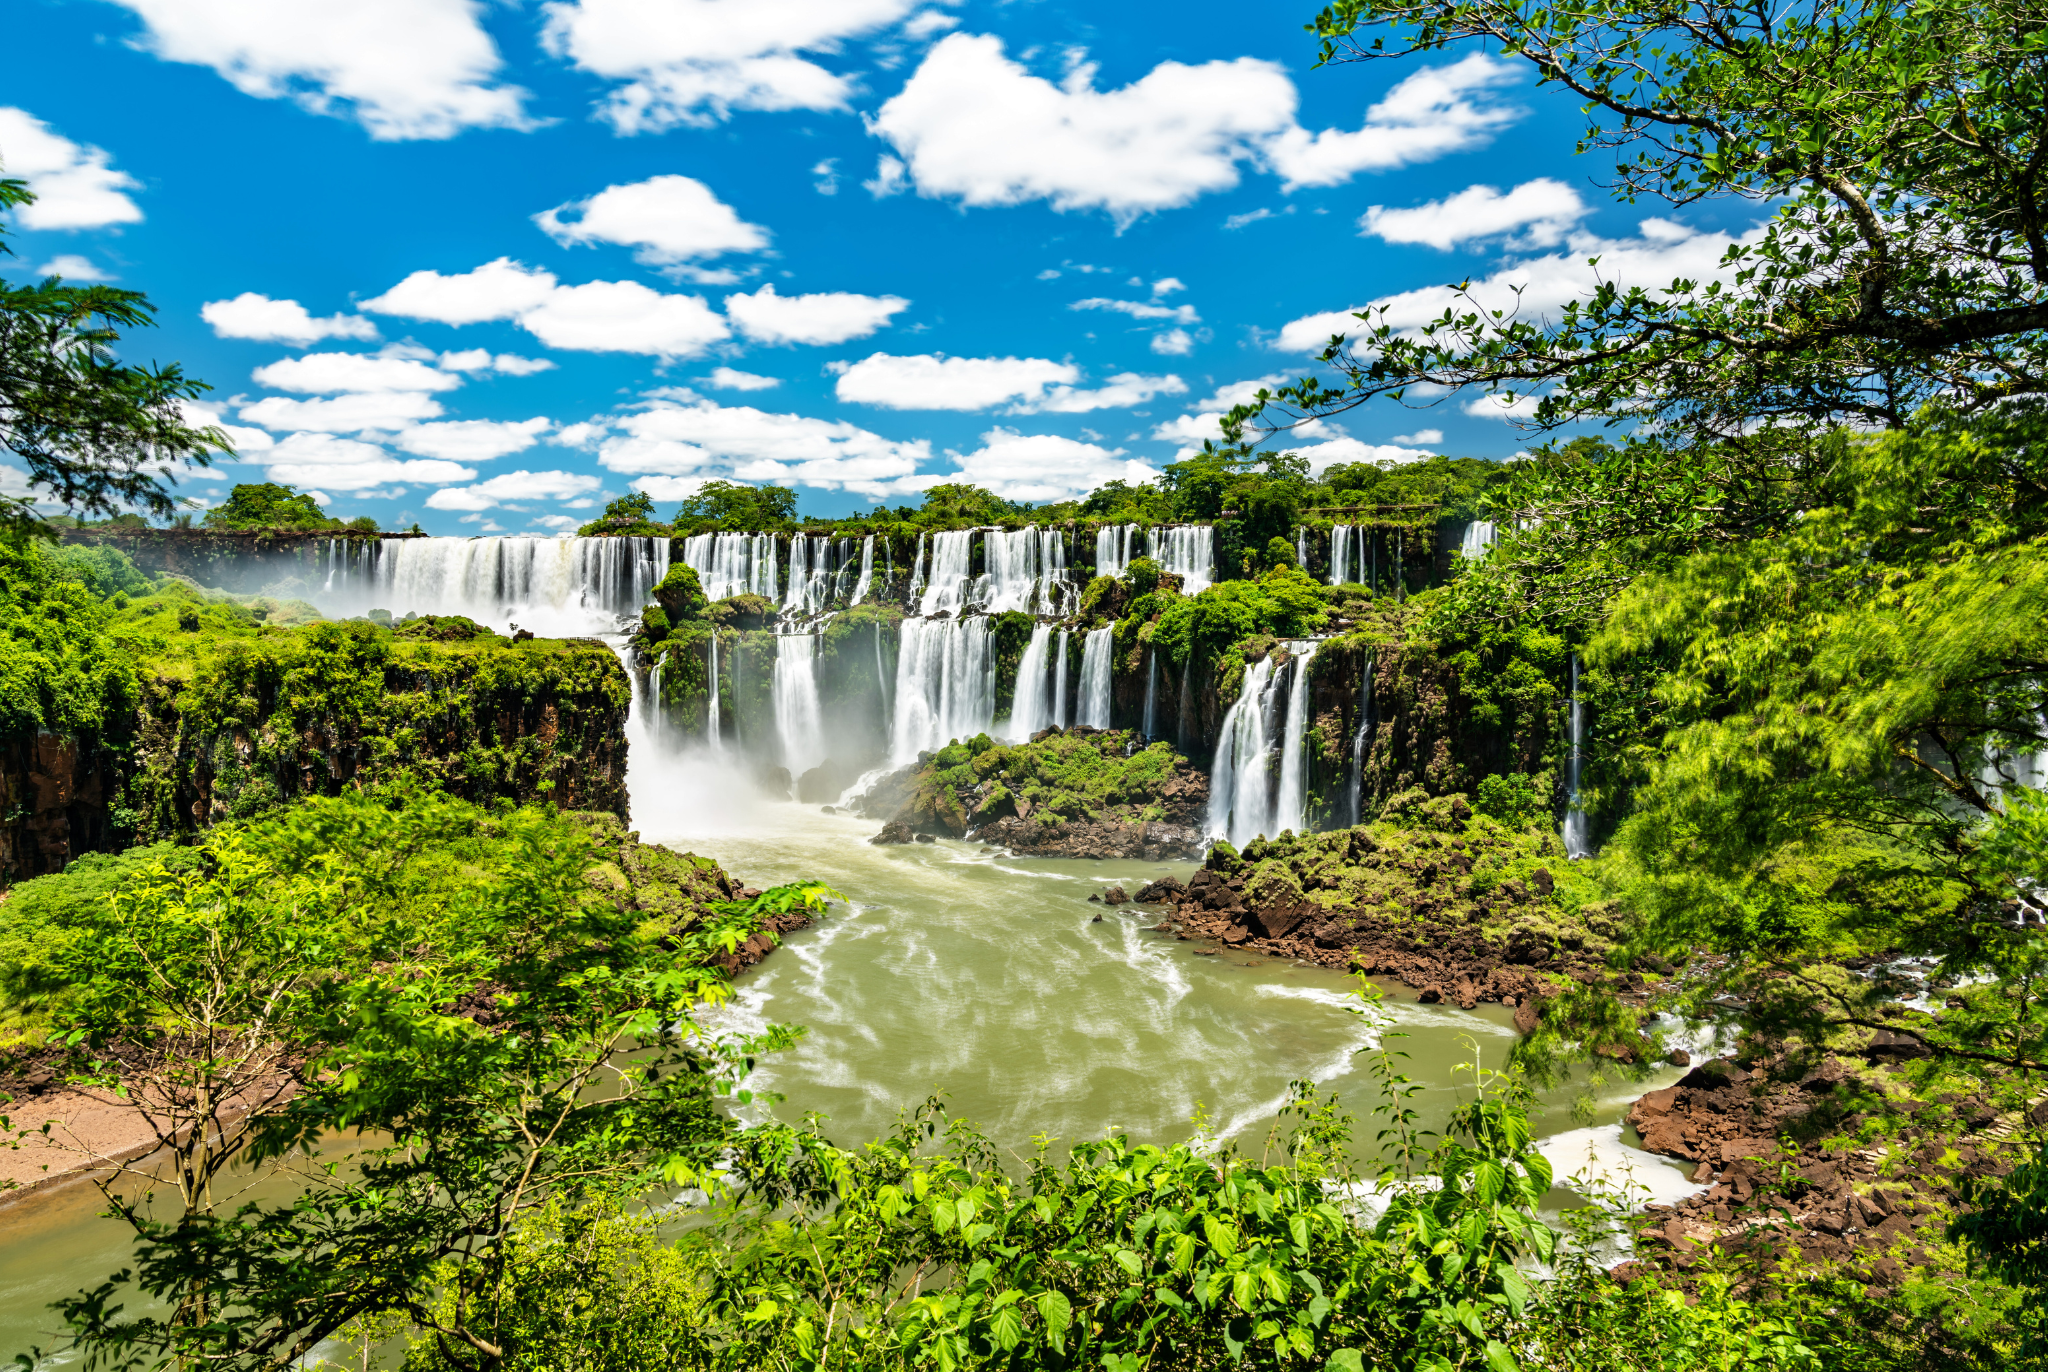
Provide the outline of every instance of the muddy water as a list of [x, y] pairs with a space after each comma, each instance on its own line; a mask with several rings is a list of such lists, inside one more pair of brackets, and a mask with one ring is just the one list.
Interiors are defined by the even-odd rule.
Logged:
[[[772, 1109], [786, 1120], [819, 1111], [834, 1139], [852, 1143], [888, 1130], [899, 1110], [942, 1090], [950, 1107], [1020, 1154], [1041, 1134], [1070, 1143], [1122, 1128], [1137, 1137], [1175, 1142], [1198, 1130], [1258, 1154], [1295, 1079], [1337, 1094], [1370, 1139], [1378, 1093], [1358, 1054], [1380, 1042], [1408, 1054], [1402, 1069], [1424, 1086], [1415, 1103], [1429, 1123], [1440, 1122], [1470, 1085], [1458, 1064], [1500, 1065], [1513, 1040], [1509, 1013], [1495, 1006], [1467, 1012], [1392, 997], [1368, 1014], [1349, 979], [1320, 968], [1208, 948], [1156, 930], [1157, 911], [1094, 905], [1086, 897], [1116, 883], [1130, 890], [1166, 872], [1186, 878], [1192, 865], [1012, 859], [963, 841], [881, 848], [867, 843], [878, 824], [745, 795], [730, 764], [660, 757], [636, 737], [631, 789], [642, 838], [709, 855], [757, 887], [806, 876], [827, 880], [848, 898], [741, 979], [734, 1002], [711, 1017], [715, 1029], [736, 1034], [777, 1022], [807, 1028], [795, 1049], [763, 1060], [754, 1084], [783, 1097]], [[91, 1188], [76, 1187], [0, 1208], [0, 1358], [50, 1338], [49, 1300], [104, 1279], [128, 1260], [123, 1228], [101, 1217]], [[1561, 1099], [1538, 1116], [1561, 1178], [1593, 1160], [1604, 1169], [1634, 1166], [1636, 1181], [1667, 1197], [1684, 1183], [1674, 1166], [1622, 1147], [1616, 1122], [1641, 1087], [1614, 1087], [1594, 1128], [1574, 1128]]]

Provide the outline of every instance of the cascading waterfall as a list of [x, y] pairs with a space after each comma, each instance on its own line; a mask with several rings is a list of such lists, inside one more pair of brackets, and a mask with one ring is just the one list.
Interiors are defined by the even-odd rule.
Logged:
[[1306, 573], [1308, 565], [1308, 553], [1306, 539], [1306, 527], [1302, 526], [1297, 528], [1296, 555], [1296, 567]]
[[609, 631], [619, 617], [637, 614], [668, 569], [669, 540], [656, 538], [439, 537], [383, 540], [361, 558], [343, 557], [332, 591], [321, 591], [328, 611], [354, 614], [373, 607], [389, 609], [394, 614], [461, 614], [505, 631], [513, 623], [548, 636], [577, 636]]
[[1036, 600], [1039, 582], [1040, 531], [1034, 526], [1015, 531], [989, 530], [984, 537], [984, 575], [977, 581], [974, 601], [991, 613], [1029, 610]]
[[924, 567], [926, 536], [922, 531], [918, 537], [914, 557], [911, 577], [908, 590], [908, 599], [912, 602], [917, 602], [920, 598], [925, 578]]
[[1277, 832], [1305, 832], [1307, 762], [1303, 747], [1311, 687], [1309, 672], [1318, 644], [1312, 640], [1301, 646], [1295, 659], [1289, 693], [1285, 727], [1281, 742], [1281, 768], [1274, 823]]
[[636, 676], [629, 669], [628, 676], [635, 686], [634, 698], [629, 709], [644, 714], [646, 735], [650, 742], [659, 744], [665, 712], [661, 689], [661, 684], [666, 654], [656, 658], [649, 674], [645, 702], [641, 700]]
[[1156, 735], [1155, 720], [1158, 670], [1156, 650], [1147, 650], [1148, 669], [1146, 691], [1144, 699], [1142, 719], [1142, 733], [1148, 741]]
[[1051, 724], [1052, 703], [1048, 691], [1048, 655], [1052, 632], [1050, 625], [1035, 625], [1029, 643], [1020, 660], [1012, 698], [1012, 706], [1008, 736], [1015, 743], [1028, 742], [1032, 735]]
[[1575, 653], [1571, 661], [1568, 723], [1569, 747], [1566, 766], [1567, 778], [1567, 808], [1563, 823], [1562, 837], [1567, 859], [1580, 859], [1591, 855], [1587, 821], [1580, 802], [1581, 777], [1583, 758], [1584, 717], [1580, 686], [1581, 665]]
[[856, 606], [867, 596], [872, 586], [875, 535], [868, 535], [862, 540], [860, 568], [859, 575], [849, 604]]
[[968, 738], [990, 729], [994, 697], [994, 665], [990, 645], [988, 620], [984, 617], [946, 619], [909, 618], [903, 622], [891, 736], [892, 765], [900, 767], [915, 761], [920, 752], [937, 750], [953, 739]]
[[1098, 728], [1110, 728], [1111, 708], [1111, 644], [1112, 626], [1090, 631], [1085, 635], [1077, 725]]
[[1269, 829], [1269, 796], [1270, 774], [1266, 715], [1273, 670], [1271, 655], [1247, 665], [1238, 697], [1223, 720], [1210, 781], [1209, 830], [1211, 837], [1224, 839], [1237, 848]]
[[1367, 747], [1373, 728], [1373, 680], [1376, 669], [1376, 654], [1367, 650], [1362, 674], [1358, 724], [1352, 742], [1349, 784], [1349, 815], [1353, 825], [1362, 822], [1363, 765]]
[[1041, 534], [1041, 575], [1038, 614], [1057, 616], [1065, 611], [1065, 594], [1070, 588], [1068, 579], [1065, 536], [1057, 528], [1047, 528]]
[[1214, 531], [1212, 526], [1171, 526], [1151, 530], [1148, 536], [1149, 554], [1162, 570], [1181, 577], [1183, 594], [1193, 595], [1211, 585], [1214, 579]]
[[1458, 554], [1467, 561], [1476, 561], [1484, 557], [1496, 540], [1496, 525], [1491, 521], [1473, 520], [1464, 527]]
[[776, 538], [768, 534], [717, 533], [696, 535], [684, 540], [683, 562], [697, 572], [703, 590], [708, 599], [716, 602], [737, 594], [755, 594], [775, 598], [777, 577]]
[[942, 611], [956, 615], [966, 608], [970, 585], [973, 530], [938, 532], [932, 535], [930, 575], [919, 604], [919, 617], [929, 617]]
[[1338, 524], [1333, 526], [1331, 533], [1331, 553], [1328, 583], [1332, 585], [1351, 584], [1363, 579], [1362, 567], [1354, 567], [1354, 563], [1363, 562], [1357, 542], [1358, 526]]
[[709, 692], [706, 735], [709, 743], [714, 750], [722, 748], [721, 697], [719, 678], [718, 645], [718, 634], [715, 629], [710, 635], [708, 676]]
[[808, 618], [823, 612], [832, 599], [834, 580], [831, 567], [831, 541], [829, 537], [798, 534], [791, 538], [787, 588], [781, 604], [784, 612]]
[[[789, 633], [776, 636], [777, 654], [772, 672], [771, 691], [776, 729], [781, 744], [782, 760], [793, 782], [807, 771], [825, 761], [826, 753], [816, 672], [816, 656], [820, 635], [805, 633]], [[797, 566], [793, 557], [791, 567], [793, 577]]]
[[1105, 526], [1096, 532], [1096, 560], [1095, 575], [1100, 576], [1121, 577], [1132, 559], [1132, 547], [1137, 525]]
[[1052, 724], [1062, 728], [1067, 727], [1070, 717], [1068, 703], [1069, 645], [1070, 631], [1061, 628], [1057, 637], [1053, 715]]

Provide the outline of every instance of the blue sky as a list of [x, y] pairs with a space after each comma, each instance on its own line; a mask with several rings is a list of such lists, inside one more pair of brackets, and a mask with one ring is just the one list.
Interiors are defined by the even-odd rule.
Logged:
[[[593, 0], [487, 5], [466, 0], [21, 0], [9, 13], [16, 62], [0, 98], [0, 164], [44, 197], [16, 222], [14, 275], [50, 270], [148, 291], [162, 319], [127, 355], [177, 361], [213, 386], [206, 413], [236, 436], [239, 460], [187, 479], [184, 491], [217, 500], [232, 481], [279, 479], [322, 493], [331, 512], [442, 532], [545, 532], [574, 526], [612, 494], [646, 488], [665, 510], [708, 477], [797, 485], [807, 514], [848, 514], [946, 480], [972, 480], [1019, 500], [1063, 499], [1113, 477], [1138, 480], [1214, 430], [1214, 413], [1259, 380], [1300, 374], [1347, 307], [1390, 300], [1396, 322], [1420, 323], [1444, 308], [1444, 283], [1471, 276], [1483, 296], [1550, 312], [1601, 271], [1643, 285], [1706, 274], [1747, 219], [1611, 203], [1598, 157], [1576, 157], [1577, 104], [1477, 50], [1313, 71], [1312, 5], [929, 3], [924, 0]], [[1531, 441], [1486, 400], [1451, 396], [1427, 411], [1375, 405], [1292, 442], [1315, 463], [1445, 453], [1502, 458]]]

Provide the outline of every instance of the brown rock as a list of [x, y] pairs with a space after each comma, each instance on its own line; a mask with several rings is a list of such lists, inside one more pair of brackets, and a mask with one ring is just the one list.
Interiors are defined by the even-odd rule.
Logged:
[[1540, 1010], [1533, 998], [1528, 998], [1515, 1008], [1514, 1027], [1517, 1033], [1525, 1035], [1532, 1033], [1537, 1028], [1540, 1021]]

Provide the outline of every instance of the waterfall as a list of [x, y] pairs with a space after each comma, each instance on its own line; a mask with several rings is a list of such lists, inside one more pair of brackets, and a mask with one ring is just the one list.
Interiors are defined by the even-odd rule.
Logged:
[[1331, 555], [1328, 582], [1332, 585], [1342, 585], [1362, 579], [1362, 567], [1358, 576], [1348, 576], [1353, 560], [1362, 561], [1354, 547], [1357, 526], [1338, 524], [1333, 526], [1331, 533]]
[[954, 739], [970, 738], [989, 729], [993, 711], [993, 659], [989, 649], [989, 626], [986, 617], [948, 619], [913, 618], [904, 620], [897, 670], [896, 698], [891, 734], [892, 765], [899, 767], [913, 762], [921, 752], [935, 750]]
[[[781, 744], [783, 764], [790, 772], [792, 784], [804, 773], [827, 759], [816, 674], [816, 656], [820, 635], [793, 633], [776, 636], [776, 659], [772, 670], [771, 689], [776, 730]], [[794, 579], [797, 564], [792, 556], [791, 571]]]
[[830, 537], [796, 534], [791, 537], [787, 588], [781, 603], [783, 611], [808, 618], [823, 612], [832, 599], [833, 579], [830, 567]]
[[984, 575], [977, 580], [974, 600], [991, 613], [1027, 610], [1032, 606], [1038, 586], [1038, 557], [1041, 532], [1034, 526], [1015, 531], [989, 530], [984, 536]]
[[1274, 823], [1276, 832], [1307, 832], [1305, 819], [1307, 771], [1303, 745], [1311, 690], [1309, 670], [1318, 645], [1312, 641], [1299, 647], [1290, 686], [1285, 727], [1281, 742], [1281, 769]]
[[929, 617], [942, 611], [957, 614], [966, 607], [970, 582], [973, 530], [940, 532], [932, 535], [931, 570], [919, 607], [920, 617]]
[[1090, 631], [1085, 635], [1077, 725], [1099, 728], [1110, 728], [1111, 708], [1111, 639], [1113, 626]]
[[1048, 653], [1052, 631], [1049, 625], [1041, 624], [1033, 628], [1031, 639], [1020, 661], [1013, 693], [1009, 737], [1015, 743], [1028, 742], [1032, 735], [1050, 724], [1052, 704], [1048, 697]]
[[1239, 694], [1223, 721], [1211, 775], [1209, 818], [1210, 835], [1240, 847], [1269, 828], [1269, 776], [1266, 707], [1272, 679], [1271, 655], [1247, 666]]
[[1297, 531], [1296, 552], [1296, 567], [1306, 573], [1308, 565], [1308, 554], [1306, 540], [1306, 526], [1299, 526]]
[[1363, 761], [1372, 729], [1373, 679], [1376, 668], [1376, 654], [1368, 649], [1362, 674], [1358, 724], [1352, 743], [1350, 774], [1350, 809], [1351, 821], [1354, 825], [1362, 822]]
[[1496, 540], [1496, 526], [1492, 521], [1474, 520], [1465, 525], [1458, 554], [1466, 561], [1476, 561], [1485, 556]]
[[359, 560], [344, 558], [334, 588], [319, 595], [329, 613], [359, 613], [370, 608], [387, 608], [394, 614], [461, 614], [504, 632], [514, 623], [547, 636], [579, 636], [611, 631], [620, 617], [637, 614], [668, 569], [669, 541], [663, 538], [545, 538], [521, 537], [446, 537], [381, 540]]
[[1144, 699], [1142, 719], [1142, 734], [1148, 741], [1155, 736], [1155, 715], [1158, 672], [1156, 650], [1147, 650], [1148, 669], [1146, 691]]
[[661, 691], [661, 682], [667, 655], [664, 653], [656, 657], [648, 677], [647, 698], [644, 702], [640, 699], [637, 676], [629, 670], [628, 674], [635, 687], [633, 704], [645, 712], [647, 738], [654, 743], [659, 743], [665, 711]]
[[890, 678], [885, 671], [882, 650], [882, 623], [878, 620], [872, 624], [877, 688], [881, 706], [882, 726], [885, 734], [894, 719], [890, 703]]
[[713, 749], [718, 750], [722, 745], [721, 701], [718, 660], [718, 634], [715, 627], [710, 637], [709, 662], [708, 706], [706, 736]]
[[925, 577], [924, 566], [926, 535], [920, 531], [915, 550], [911, 577], [908, 590], [908, 601], [915, 602], [919, 600]]
[[1041, 546], [1041, 575], [1038, 614], [1056, 616], [1064, 613], [1063, 592], [1069, 590], [1065, 539], [1061, 532], [1053, 527], [1043, 530]]
[[1096, 576], [1121, 577], [1132, 559], [1132, 547], [1137, 525], [1105, 526], [1096, 532]]
[[705, 596], [715, 602], [743, 593], [775, 597], [776, 539], [770, 534], [719, 533], [695, 535], [684, 540], [683, 562], [697, 572]]
[[849, 605], [858, 605], [868, 594], [872, 586], [874, 553], [874, 535], [869, 534], [862, 541], [860, 572]]
[[1070, 717], [1068, 705], [1069, 641], [1069, 630], [1061, 629], [1058, 633], [1056, 653], [1053, 716], [1053, 725], [1063, 728], [1067, 727]]
[[1584, 717], [1580, 686], [1581, 665], [1575, 653], [1571, 661], [1568, 723], [1569, 733], [1569, 749], [1567, 757], [1567, 807], [1562, 836], [1567, 859], [1580, 859], [1591, 855], [1586, 818], [1580, 804], [1580, 795], [1584, 745]]
[[1181, 577], [1183, 594], [1194, 595], [1211, 585], [1214, 579], [1214, 531], [1212, 526], [1173, 526], [1151, 530], [1148, 539], [1150, 556], [1167, 572]]

